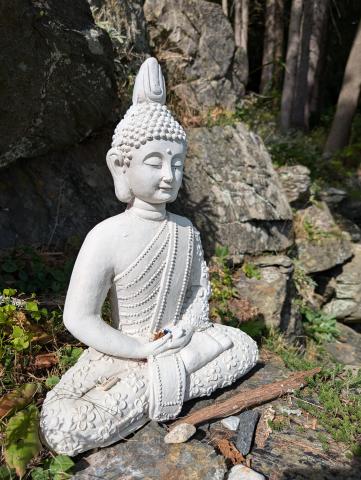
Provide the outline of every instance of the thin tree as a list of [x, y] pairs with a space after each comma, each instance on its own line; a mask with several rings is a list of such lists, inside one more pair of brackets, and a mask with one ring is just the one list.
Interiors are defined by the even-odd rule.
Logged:
[[262, 67], [262, 71], [260, 85], [260, 91], [263, 95], [272, 89], [275, 66], [275, 47], [276, 37], [275, 39], [276, 30], [275, 26], [276, 22], [276, 0], [266, 0], [265, 21], [265, 29], [263, 49]]
[[318, 112], [320, 103], [320, 88], [319, 88], [322, 69], [325, 57], [325, 43], [330, 1], [328, 0], [316, 0], [313, 11], [313, 23], [310, 41], [309, 55], [308, 86], [308, 103], [307, 107], [309, 114]]
[[310, 53], [310, 42], [313, 24], [313, 12], [314, 6], [317, 0], [304, 0], [304, 5], [302, 19], [301, 35], [299, 45], [299, 51], [296, 82], [296, 85], [293, 97], [291, 117], [291, 126], [303, 130], [308, 130], [309, 124], [309, 107], [308, 103], [309, 97], [309, 91], [308, 80]]
[[222, 0], [222, 8], [225, 16], [228, 17], [228, 0]]
[[243, 75], [246, 79], [248, 76], [248, 60], [247, 62], [248, 54], [248, 29], [249, 7], [249, 0], [234, 0], [234, 35], [236, 48], [240, 49], [242, 56], [244, 59], [244, 67], [247, 69], [247, 73]]
[[324, 149], [324, 154], [328, 155], [333, 154], [344, 147], [349, 143], [353, 118], [356, 111], [360, 94], [361, 84], [361, 20], [360, 20], [356, 34], [348, 59], [346, 66], [342, 85], [337, 104], [336, 110], [331, 127]]
[[279, 87], [281, 83], [281, 78], [283, 70], [282, 63], [283, 55], [284, 33], [284, 0], [275, 0], [276, 7], [275, 12], [275, 41], [274, 64], [274, 86]]
[[281, 102], [281, 108], [280, 125], [283, 132], [289, 130], [291, 123], [291, 116], [294, 91], [296, 86], [298, 59], [300, 43], [300, 32], [303, 9], [303, 0], [293, 0], [292, 2], [291, 15], [289, 29], [288, 45], [286, 59], [286, 67]]

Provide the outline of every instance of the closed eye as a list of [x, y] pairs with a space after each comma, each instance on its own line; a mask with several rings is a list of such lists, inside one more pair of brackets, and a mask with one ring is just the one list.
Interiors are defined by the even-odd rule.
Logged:
[[159, 168], [162, 166], [162, 160], [160, 157], [156, 156], [152, 156], [150, 157], [149, 157], [144, 160], [144, 164]]
[[182, 159], [178, 158], [178, 159], [176, 158], [172, 160], [172, 167], [178, 168], [182, 168], [183, 167], [183, 163]]

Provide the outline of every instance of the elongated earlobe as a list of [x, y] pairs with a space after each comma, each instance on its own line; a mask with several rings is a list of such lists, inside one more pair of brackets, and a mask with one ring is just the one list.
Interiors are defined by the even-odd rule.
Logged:
[[118, 200], [125, 203], [129, 203], [133, 198], [133, 196], [127, 179], [126, 172], [126, 167], [122, 158], [122, 155], [118, 148], [115, 147], [110, 149], [107, 154], [106, 159], [108, 167], [112, 175], [114, 183], [115, 189], [115, 193]]

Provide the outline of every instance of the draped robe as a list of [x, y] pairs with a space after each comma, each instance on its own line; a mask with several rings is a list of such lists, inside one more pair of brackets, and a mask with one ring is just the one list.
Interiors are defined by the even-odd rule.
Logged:
[[157, 233], [136, 259], [122, 272], [114, 276], [111, 292], [112, 318], [113, 326], [129, 337], [137, 337], [151, 341], [155, 333], [164, 329], [181, 328], [192, 331], [193, 335], [188, 345], [176, 353], [148, 357], [148, 362], [112, 357], [90, 348], [86, 350], [75, 366], [70, 369], [45, 399], [41, 419], [41, 430], [44, 442], [58, 453], [73, 455], [97, 446], [104, 446], [113, 443], [138, 428], [150, 419], [165, 421], [174, 418], [180, 413], [184, 400], [210, 394], [217, 388], [229, 385], [252, 368], [257, 361], [257, 345], [245, 333], [231, 327], [213, 324], [209, 320], [208, 300], [210, 293], [207, 267], [204, 260], [199, 234], [188, 220], [183, 217], [168, 213], [166, 220], [162, 222]]

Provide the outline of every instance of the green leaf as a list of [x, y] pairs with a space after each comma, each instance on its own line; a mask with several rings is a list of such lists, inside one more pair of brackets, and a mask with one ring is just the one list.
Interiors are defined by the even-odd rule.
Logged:
[[54, 375], [55, 376], [50, 376], [46, 379], [45, 383], [46, 387], [50, 389], [54, 387], [60, 380], [60, 378], [59, 377]]
[[37, 302], [33, 301], [30, 301], [26, 303], [25, 309], [28, 311], [37, 312], [38, 310], [38, 306]]
[[61, 474], [67, 473], [71, 472], [72, 469], [75, 464], [70, 457], [69, 457], [65, 455], [59, 455], [55, 457], [50, 461], [49, 469], [50, 473], [54, 475], [54, 476], [59, 475], [60, 477], [58, 478], [61, 478]]
[[38, 454], [42, 447], [38, 435], [39, 412], [36, 406], [32, 404], [26, 409], [19, 412], [10, 419], [6, 428], [5, 435], [5, 458], [6, 462], [10, 467], [15, 469], [20, 478], [25, 474], [27, 466], [31, 459]]
[[11, 480], [16, 478], [15, 471], [12, 469], [10, 469], [6, 466], [0, 466], [0, 480]]
[[12, 289], [8, 288], [9, 289], [4, 289], [3, 291], [3, 295], [6, 296], [10, 297], [15, 295], [17, 292], [17, 290], [16, 289]]
[[34, 480], [51, 480], [51, 478], [48, 470], [45, 470], [39, 466], [31, 471], [31, 479]]

